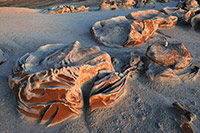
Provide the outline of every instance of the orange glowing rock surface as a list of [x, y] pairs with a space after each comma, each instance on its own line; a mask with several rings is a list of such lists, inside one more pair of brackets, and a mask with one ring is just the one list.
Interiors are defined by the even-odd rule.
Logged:
[[167, 43], [154, 44], [149, 47], [148, 48], [146, 54], [147, 57], [150, 61], [150, 63], [146, 72], [147, 77], [148, 77], [153, 80], [157, 79], [164, 80], [168, 78], [184, 79], [189, 78], [187, 79], [191, 79], [198, 76], [199, 71], [199, 67], [193, 65], [192, 60], [192, 59], [189, 52], [185, 46], [181, 43], [171, 43], [165, 42]]
[[137, 3], [133, 0], [129, 0], [117, 1], [108, 0], [108, 1], [105, 0], [105, 2], [104, 0], [100, 6], [100, 9], [103, 10], [110, 10], [125, 9], [133, 9], [133, 6]]
[[128, 42], [123, 46], [134, 46], [139, 45], [144, 42], [148, 40], [153, 33], [159, 28], [169, 28], [173, 27], [176, 23], [177, 21], [177, 17], [173, 16], [171, 16], [167, 18], [159, 17], [155, 19], [143, 20], [135, 20], [131, 25], [131, 33], [130, 31]]
[[155, 62], [156, 63], [162, 66], [168, 67], [173, 66], [177, 69], [185, 68], [189, 64], [192, 59], [190, 55], [188, 50], [187, 49], [184, 45], [185, 44], [178, 43], [180, 44], [175, 44], [169, 43], [171, 44], [165, 43], [167, 44], [157, 44], [151, 45], [148, 49], [146, 54], [148, 58]]
[[84, 104], [82, 88], [84, 84], [93, 81], [95, 85], [91, 88], [86, 88], [90, 94], [90, 103], [92, 110], [99, 107], [105, 107], [112, 104], [116, 102], [120, 96], [124, 93], [124, 89], [126, 78], [128, 73], [118, 75], [115, 71], [111, 62], [111, 58], [107, 53], [100, 50], [99, 47], [85, 48], [82, 47], [78, 41], [74, 45], [70, 44], [58, 44], [46, 45], [41, 47], [35, 52], [26, 54], [17, 61], [16, 65], [13, 69], [13, 74], [9, 78], [9, 83], [11, 88], [14, 92], [18, 103], [17, 108], [19, 112], [27, 116], [32, 118], [41, 119], [41, 123], [45, 123], [48, 122], [50, 126], [54, 125], [63, 121], [73, 115], [79, 116], [82, 112]]
[[98, 42], [107, 46], [112, 47], [120, 47], [124, 46], [126, 47], [139, 45], [148, 40], [153, 33], [159, 28], [172, 28], [177, 22], [178, 18], [175, 16], [167, 16], [163, 14], [163, 13], [156, 10], [144, 10], [146, 11], [142, 11], [134, 12], [126, 16], [121, 16], [97, 22], [93, 25], [91, 29], [91, 33]]
[[[198, 6], [194, 6], [190, 8], [189, 9], [181, 7], [183, 8], [183, 9], [176, 7], [166, 7], [162, 9], [163, 12], [169, 15], [173, 15], [178, 17], [179, 20], [178, 21], [186, 24], [190, 24], [194, 30], [195, 30], [199, 31], [200, 29], [200, 7]], [[196, 2], [195, 0], [188, 0], [188, 2], [193, 2], [197, 3]]]
[[110, 72], [106, 72], [108, 73], [102, 72], [104, 73], [99, 73], [98, 78], [95, 82], [90, 94], [90, 98], [89, 103], [90, 101], [91, 111], [92, 111], [97, 108], [104, 107], [105, 107], [109, 106], [118, 101], [118, 100], [125, 92], [124, 86], [125, 87], [128, 75], [129, 72], [125, 72], [121, 75], [116, 74], [118, 73]]
[[63, 5], [59, 5], [61, 6], [52, 7], [52, 8], [48, 10], [48, 14], [58, 14], [71, 13], [86, 12], [90, 11], [89, 10], [89, 7], [86, 7], [83, 5], [79, 7], [75, 7], [74, 5], [69, 6]]

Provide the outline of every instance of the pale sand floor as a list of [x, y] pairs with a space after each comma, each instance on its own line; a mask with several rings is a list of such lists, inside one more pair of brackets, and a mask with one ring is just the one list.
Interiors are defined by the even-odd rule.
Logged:
[[[7, 62], [0, 66], [0, 132], [22, 133], [23, 132], [44, 132], [48, 133], [65, 132], [133, 132], [141, 133], [148, 132], [152, 133], [161, 132], [171, 133], [181, 132], [179, 127], [181, 123], [180, 116], [173, 108], [171, 104], [175, 101], [181, 102], [186, 107], [197, 115], [197, 120], [190, 124], [196, 133], [200, 132], [200, 80], [183, 83], [176, 85], [158, 85], [148, 84], [145, 78], [140, 77], [136, 79], [130, 78], [126, 88], [127, 92], [121, 101], [112, 107], [108, 108], [98, 109], [89, 114], [85, 117], [71, 118], [55, 126], [48, 128], [44, 125], [40, 125], [37, 121], [30, 121], [25, 118], [20, 116], [15, 107], [16, 103], [14, 96], [8, 85], [8, 77], [11, 73], [11, 70], [17, 59], [26, 53], [35, 51], [40, 46], [45, 44], [62, 43], [70, 43], [78, 40], [82, 45], [91, 46], [98, 46], [103, 50], [108, 52], [113, 57], [117, 58], [122, 65], [128, 62], [130, 57], [130, 52], [136, 50], [145, 52], [148, 44], [143, 44], [140, 46], [133, 48], [109, 48], [95, 42], [90, 33], [90, 29], [93, 24], [98, 21], [122, 15], [124, 16], [133, 11], [146, 9], [142, 8], [130, 10], [108, 11], [102, 11], [82, 13], [51, 15], [40, 14], [38, 10], [27, 9], [23, 8], [3, 7], [0, 10], [0, 48], [3, 48], [9, 55]], [[179, 42], [183, 42], [190, 52], [193, 58], [200, 67], [200, 34], [192, 30], [190, 26], [182, 25], [178, 25], [171, 29], [162, 29], [161, 32], [172, 37], [171, 39]], [[175, 5], [176, 2], [171, 2], [170, 5]], [[154, 7], [151, 4], [148, 8]], [[156, 5], [160, 8], [164, 6]]]

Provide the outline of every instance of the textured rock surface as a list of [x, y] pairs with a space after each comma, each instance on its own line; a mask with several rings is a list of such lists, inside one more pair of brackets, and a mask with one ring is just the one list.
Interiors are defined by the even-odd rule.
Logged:
[[[121, 77], [116, 74], [112, 65], [110, 56], [105, 52], [101, 51], [98, 47], [88, 48], [82, 48], [79, 42], [77, 42], [72, 46], [64, 44], [46, 45], [41, 47], [35, 52], [26, 54], [17, 61], [16, 65], [13, 70], [13, 74], [10, 76], [9, 81], [10, 86], [15, 93], [18, 105], [17, 106], [18, 111], [27, 116], [38, 119], [41, 119], [41, 123], [49, 122], [49, 126], [56, 124], [63, 121], [73, 115], [80, 115], [84, 106], [82, 88], [84, 84], [97, 79], [101, 81], [97, 81], [101, 87], [99, 87], [96, 82], [94, 88], [92, 92], [90, 101], [92, 109], [99, 107], [111, 105], [113, 103], [123, 94], [123, 90], [125, 82], [125, 77], [121, 75]], [[90, 92], [91, 88], [86, 88], [86, 91]], [[99, 103], [103, 103], [104, 105], [99, 106]], [[103, 70], [106, 72], [99, 72]]]
[[169, 43], [169, 45], [166, 41], [166, 44], [157, 44], [151, 45], [148, 49], [146, 53], [147, 57], [156, 63], [162, 66], [167, 67], [172, 67], [176, 69], [181, 69], [187, 67], [191, 60], [192, 60], [188, 50], [186, 48], [183, 44], [173, 44]]
[[177, 5], [177, 7], [178, 7], [189, 10], [199, 7], [198, 1], [194, 0], [182, 0], [184, 1], [179, 1]]
[[103, 1], [101, 5], [100, 6], [100, 10], [110, 10], [125, 9], [133, 9], [133, 6], [137, 3], [133, 0], [129, 0], [115, 1], [110, 0], [108, 1]]
[[119, 75], [116, 73], [109, 73], [100, 73], [98, 74], [98, 78], [95, 82], [90, 95], [90, 101], [91, 111], [97, 108], [102, 107], [106, 107], [113, 104], [113, 102], [115, 102], [119, 99], [121, 95], [125, 93], [125, 89], [124, 89], [127, 79], [127, 78], [129, 71], [128, 71], [123, 74]]
[[144, 11], [140, 11], [132, 13], [126, 16], [121, 16], [97, 22], [92, 26], [91, 31], [92, 34], [98, 42], [107, 46], [113, 47], [130, 46], [135, 46], [140, 44], [148, 40], [151, 35], [159, 28], [170, 28], [174, 26], [178, 20], [176, 16], [165, 16], [163, 13], [156, 10], [146, 10]]
[[147, 77], [148, 77], [153, 80], [159, 79], [162, 80], [166, 78], [176, 78], [178, 79], [187, 78], [191, 79], [198, 75], [199, 69], [199, 67], [192, 65], [191, 60], [192, 62], [192, 59], [186, 47], [181, 43], [171, 43], [165, 42], [167, 43], [155, 44], [154, 44], [149, 47], [148, 48], [146, 53], [147, 59], [150, 59], [150, 62], [147, 69], [146, 73]]
[[58, 6], [55, 6], [51, 8], [46, 11], [42, 11], [45, 13], [52, 14], [56, 14], [71, 13], [84, 12], [88, 12], [89, 11], [89, 7], [86, 7], [83, 5], [79, 7], [75, 7], [74, 5], [69, 6], [67, 5], [62, 5]]
[[173, 16], [171, 16], [166, 18], [160, 17], [156, 17], [158, 18], [147, 20], [135, 20], [131, 25], [131, 33], [130, 31], [128, 42], [123, 46], [134, 46], [139, 45], [148, 40], [153, 33], [159, 28], [169, 28], [173, 27], [176, 23], [177, 21], [177, 17]]
[[199, 16], [200, 10], [199, 5], [188, 8], [182, 8], [184, 7], [180, 8], [179, 6], [181, 5], [178, 5], [178, 7], [166, 7], [162, 9], [163, 12], [169, 15], [173, 15], [178, 17], [179, 21], [180, 22], [184, 23], [189, 24], [191, 25], [193, 29], [199, 31], [200, 29], [200, 14]]

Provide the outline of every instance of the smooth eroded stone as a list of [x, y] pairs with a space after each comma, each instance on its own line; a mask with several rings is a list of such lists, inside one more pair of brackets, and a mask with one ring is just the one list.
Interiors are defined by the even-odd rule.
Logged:
[[131, 21], [129, 20], [124, 16], [120, 16], [118, 17], [112, 18], [110, 19], [97, 22], [92, 26], [91, 31], [92, 34], [98, 42], [106, 46], [113, 47], [120, 47], [127, 42], [128, 36], [131, 30], [131, 26], [130, 25]]
[[[155, 10], [147, 10], [143, 11], [140, 11], [132, 13], [126, 16], [120, 16], [106, 20], [101, 21], [97, 22], [93, 25], [91, 29], [91, 33], [98, 42], [106, 46], [113, 47], [126, 47], [135, 46], [139, 45], [148, 40], [153, 33], [159, 28], [170, 28], [174, 26], [177, 22], [178, 18], [175, 16], [167, 16], [162, 14]], [[140, 15], [143, 14], [145, 15]]]
[[199, 15], [194, 15], [196, 16], [192, 17], [191, 22], [191, 24], [194, 30], [200, 31], [200, 14], [197, 14]]
[[110, 55], [105, 52], [101, 51], [99, 47], [85, 48], [82, 47], [78, 41], [74, 45], [70, 44], [54, 44], [42, 46], [39, 49], [32, 53], [27, 53], [22, 57], [18, 59], [14, 68], [13, 69], [12, 74], [9, 78], [9, 84], [12, 90], [14, 91], [18, 105], [17, 106], [18, 111], [27, 116], [32, 118], [41, 119], [41, 123], [50, 122], [49, 126], [54, 125], [61, 122], [65, 120], [73, 115], [79, 115], [82, 113], [83, 103], [82, 85], [89, 82], [94, 81], [93, 89], [85, 88], [89, 90], [88, 91], [92, 90], [91, 95], [90, 102], [92, 109], [100, 107], [105, 107], [114, 103], [124, 92], [123, 87], [124, 89], [127, 73], [120, 75], [116, 74], [111, 61]]
[[161, 14], [163, 13], [157, 10], [141, 10], [143, 11], [139, 11], [133, 12], [131, 13], [126, 16], [128, 19], [141, 20], [151, 19], [159, 15], [160, 14]]
[[179, 43], [170, 43], [166, 42], [165, 44], [156, 44], [152, 45], [148, 48], [146, 53], [147, 57], [156, 63], [162, 66], [167, 67], [172, 67], [178, 69], [185, 68], [189, 64], [192, 59], [190, 55], [188, 50], [187, 49], [184, 45], [185, 44]]
[[168, 15], [178, 16], [176, 17], [181, 18], [185, 13], [186, 15], [187, 11], [181, 8], [177, 7], [166, 7], [162, 9], [161, 10], [161, 11]]
[[181, 129], [183, 133], [193, 133], [194, 132], [192, 127], [187, 123], [184, 123], [180, 125], [180, 129]]
[[145, 63], [147, 68], [145, 72], [147, 77], [152, 80], [156, 80], [163, 81], [171, 79], [178, 80], [196, 79], [199, 75], [199, 67], [194, 65], [191, 61], [192, 61], [192, 59], [189, 52], [185, 46], [181, 43], [171, 43], [165, 42], [167, 43], [154, 44], [148, 47], [146, 54], [147, 60], [149, 60], [149, 63]]

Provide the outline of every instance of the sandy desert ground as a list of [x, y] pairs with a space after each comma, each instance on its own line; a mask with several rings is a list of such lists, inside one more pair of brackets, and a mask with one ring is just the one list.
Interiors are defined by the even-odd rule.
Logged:
[[[145, 52], [147, 48], [151, 44], [147, 42], [136, 47], [126, 48], [109, 48], [97, 43], [91, 35], [90, 30], [91, 26], [96, 22], [118, 16], [124, 16], [134, 11], [149, 9], [160, 9], [166, 6], [175, 6], [178, 1], [173, 1], [166, 4], [159, 4], [151, 5], [141, 8], [137, 8], [130, 10], [102, 11], [97, 11], [81, 13], [65, 14], [54, 15], [52, 14], [42, 14], [39, 9], [35, 9], [8, 7], [0, 7], [0, 48], [7, 53], [7, 61], [0, 66], [0, 133], [25, 133], [32, 132], [51, 133], [90, 132], [94, 133], [99, 132], [115, 132], [158, 133], [177, 133], [181, 132], [180, 126], [183, 121], [179, 112], [171, 106], [173, 102], [179, 102], [185, 106], [189, 111], [194, 112], [197, 116], [197, 120], [190, 123], [195, 133], [200, 132], [200, 81], [198, 77], [196, 81], [192, 81], [177, 83], [170, 82], [172, 83], [157, 84], [149, 83], [145, 77], [129, 77], [126, 89], [126, 93], [122, 99], [116, 104], [111, 107], [97, 109], [89, 113], [85, 113], [80, 117], [72, 117], [61, 123], [47, 128], [46, 125], [42, 125], [37, 121], [30, 120], [18, 113], [16, 109], [16, 102], [15, 97], [8, 84], [8, 78], [17, 59], [26, 53], [34, 51], [41, 46], [47, 44], [51, 44], [62, 43], [69, 44], [78, 40], [83, 46], [98, 46], [102, 50], [108, 52], [112, 58], [116, 58], [119, 62], [119, 66], [116, 66], [116, 71], [122, 66], [129, 62], [130, 56], [130, 52], [135, 51]], [[200, 33], [193, 30], [190, 25], [178, 24], [174, 28], [168, 29], [159, 29], [158, 34], [163, 33], [167, 36], [171, 36], [170, 40], [174, 40], [185, 44], [197, 66], [200, 66]]]

